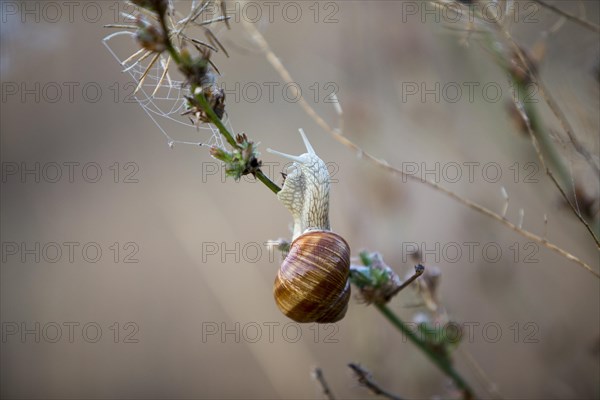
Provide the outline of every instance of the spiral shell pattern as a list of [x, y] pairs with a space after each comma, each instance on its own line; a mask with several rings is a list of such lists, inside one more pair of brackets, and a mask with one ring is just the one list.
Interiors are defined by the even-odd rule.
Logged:
[[307, 322], [330, 323], [341, 320], [347, 311], [350, 295], [349, 275], [350, 271], [350, 248], [346, 241], [339, 235], [331, 231], [309, 230], [301, 235], [292, 242], [289, 253], [283, 262], [276, 277], [274, 287], [274, 296], [277, 305], [286, 316], [297, 322]]

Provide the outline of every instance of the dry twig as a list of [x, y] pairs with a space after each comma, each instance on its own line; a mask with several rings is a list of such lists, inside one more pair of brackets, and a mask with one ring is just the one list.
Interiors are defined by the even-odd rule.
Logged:
[[335, 400], [335, 397], [328, 384], [324, 376], [322, 369], [318, 367], [316, 367], [313, 372], [313, 374], [314, 378], [318, 381], [322, 389], [323, 393], [326, 397], [329, 400]]
[[600, 248], [600, 240], [589, 224], [583, 217], [580, 212], [560, 184], [554, 174], [549, 167], [546, 162], [540, 147], [538, 140], [531, 124], [531, 121], [518, 98], [518, 96], [513, 92], [512, 100], [524, 123], [531, 140], [536, 153], [542, 167], [559, 191], [576, 216], [589, 232], [596, 243], [597, 247]]
[[582, 26], [594, 32], [600, 32], [600, 26], [596, 24], [569, 13], [551, 4], [550, 4], [543, 0], [531, 0], [536, 3], [554, 12], [561, 16]]
[[402, 398], [387, 391], [381, 388], [372, 378], [371, 374], [365, 369], [359, 365], [354, 363], [349, 363], [348, 365], [354, 372], [359, 383], [367, 388], [372, 392], [377, 395], [385, 397], [391, 400], [402, 400]]
[[592, 156], [585, 146], [580, 142], [566, 116], [558, 104], [547, 89], [540, 76], [538, 71], [529, 67], [529, 63], [521, 48], [516, 42], [512, 36], [505, 27], [498, 22], [496, 20], [494, 25], [499, 32], [503, 35], [505, 39], [519, 59], [522, 64], [528, 71], [531, 77], [531, 81], [537, 88], [540, 94], [545, 101], [567, 135], [571, 141], [574, 148], [589, 164], [596, 174], [600, 176], [600, 166], [593, 160]]

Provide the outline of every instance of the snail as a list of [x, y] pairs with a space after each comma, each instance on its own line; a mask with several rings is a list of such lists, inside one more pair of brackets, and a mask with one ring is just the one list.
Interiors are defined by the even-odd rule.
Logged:
[[326, 165], [316, 154], [303, 131], [299, 129], [307, 151], [298, 157], [269, 149], [267, 151], [293, 161], [293, 171], [286, 176], [282, 190], [277, 194], [278, 198], [291, 213], [294, 220], [293, 237], [290, 249], [279, 270], [274, 285], [274, 296], [277, 305], [284, 315], [297, 322], [331, 323], [341, 320], [347, 311], [350, 295], [350, 249], [348, 243], [339, 235], [330, 230], [329, 217], [329, 199], [330, 177]]

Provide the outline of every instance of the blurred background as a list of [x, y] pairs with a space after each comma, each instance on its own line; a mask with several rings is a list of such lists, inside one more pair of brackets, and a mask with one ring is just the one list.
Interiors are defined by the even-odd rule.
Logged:
[[[281, 256], [264, 245], [269, 239], [290, 238], [291, 217], [271, 192], [248, 176], [234, 183], [203, 147], [176, 144], [172, 149], [158, 127], [131, 97], [135, 86], [101, 41], [114, 30], [102, 26], [123, 22], [121, 1], [93, 2], [2, 2], [1, 53], [2, 265], [0, 271], [2, 336], [0, 381], [2, 398], [140, 398], [323, 399], [322, 390], [310, 374], [319, 365], [338, 398], [375, 397], [357, 383], [346, 363], [357, 362], [366, 367], [381, 386], [405, 398], [428, 398], [451, 395], [449, 380], [372, 307], [353, 299], [345, 319], [332, 326], [290, 323], [275, 306], [271, 289]], [[558, 192], [539, 166], [529, 138], [521, 133], [506, 111], [510, 95], [507, 77], [475, 32], [465, 46], [464, 25], [451, 24], [437, 11], [427, 14], [421, 2], [356, 1], [330, 2], [276, 2], [272, 9], [264, 2], [228, 3], [231, 30], [214, 27], [230, 56], [213, 55], [227, 93], [226, 109], [234, 130], [260, 143], [267, 174], [280, 185], [285, 162], [264, 151], [267, 147], [295, 155], [304, 151], [298, 128], [304, 128], [318, 154], [329, 164], [333, 179], [330, 210], [332, 228], [347, 240], [356, 256], [362, 248], [379, 252], [400, 277], [411, 271], [415, 263], [408, 253], [420, 247], [425, 266], [441, 270], [439, 297], [450, 318], [469, 330], [454, 357], [456, 366], [481, 398], [598, 398], [600, 394], [600, 281], [575, 264], [423, 184], [407, 182], [369, 164], [321, 130], [285, 92], [282, 80], [249, 38], [241, 20], [246, 19], [262, 32], [310, 103], [334, 127], [339, 119], [328, 95], [334, 90], [344, 111], [344, 134], [369, 152], [399, 167], [416, 167], [416, 173], [502, 214], [504, 187], [511, 200], [505, 217], [517, 224], [523, 209], [523, 227], [576, 254], [598, 271], [598, 251], [584, 227], [562, 203]], [[548, 35], [560, 17], [532, 2], [517, 2], [521, 7], [510, 31], [527, 52], [541, 45], [546, 50], [539, 66], [543, 79], [568, 116], [582, 142], [597, 157], [599, 146], [598, 34], [569, 21]], [[593, 204], [598, 198], [598, 179], [558, 133], [552, 136], [582, 193]], [[412, 289], [405, 290], [389, 306], [408, 322], [427, 312]], [[587, 19], [598, 25], [599, 3], [555, 1], [550, 3], [577, 15], [584, 6]], [[181, 125], [163, 126], [174, 139], [208, 141], [211, 133]], [[540, 99], [539, 112], [550, 132], [560, 132], [560, 126]], [[131, 55], [137, 48], [130, 38]]]

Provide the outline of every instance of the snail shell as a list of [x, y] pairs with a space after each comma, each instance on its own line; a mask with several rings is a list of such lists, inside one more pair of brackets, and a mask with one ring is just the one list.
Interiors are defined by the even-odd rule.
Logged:
[[350, 248], [346, 241], [339, 235], [330, 230], [328, 214], [329, 208], [329, 184], [330, 178], [326, 165], [315, 153], [304, 133], [299, 130], [308, 152], [299, 156], [293, 156], [267, 149], [268, 151], [294, 161], [294, 171], [287, 176], [282, 189], [278, 194], [278, 198], [292, 214], [294, 221], [293, 241], [288, 254], [280, 267], [274, 286], [274, 296], [277, 305], [284, 315], [297, 322], [307, 322], [330, 323], [341, 320], [345, 315], [350, 297]]
[[289, 253], [283, 262], [275, 280], [274, 295], [277, 305], [286, 316], [297, 322], [307, 322], [330, 323], [341, 320], [346, 313], [350, 296], [349, 270], [350, 266], [350, 249], [345, 240], [334, 232], [326, 231], [308, 231], [292, 242]]

